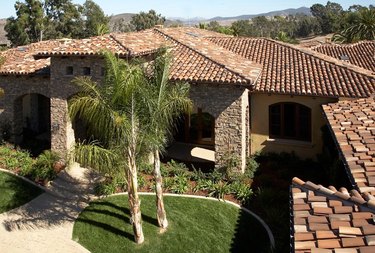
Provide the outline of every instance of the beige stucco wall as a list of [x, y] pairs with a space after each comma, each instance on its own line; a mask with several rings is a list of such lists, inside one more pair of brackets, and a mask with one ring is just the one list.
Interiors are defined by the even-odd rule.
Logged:
[[[251, 96], [251, 136], [250, 140], [251, 146], [251, 153], [253, 154], [257, 152], [291, 152], [293, 151], [302, 158], [316, 158], [317, 154], [321, 153], [322, 149], [321, 127], [326, 124], [321, 105], [337, 101], [337, 99], [331, 98], [323, 98], [303, 96], [279, 95], [273, 95], [258, 93], [253, 93]], [[308, 107], [311, 109], [312, 137], [312, 142], [305, 142], [292, 140], [272, 139], [269, 138], [269, 105], [281, 102], [290, 102], [299, 103]]]

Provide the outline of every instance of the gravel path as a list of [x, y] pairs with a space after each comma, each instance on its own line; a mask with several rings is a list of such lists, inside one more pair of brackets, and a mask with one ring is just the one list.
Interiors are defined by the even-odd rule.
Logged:
[[19, 253], [28, 252], [35, 252], [39, 253], [50, 252], [72, 253], [89, 252], [79, 244], [71, 239], [74, 222], [80, 213], [94, 197], [93, 192], [94, 181], [98, 179], [97, 175], [86, 169], [79, 167], [76, 163], [68, 170], [61, 172], [48, 188], [49, 191], [40, 195], [28, 203], [20, 207], [4, 213], [0, 214], [0, 253], [5, 252]]

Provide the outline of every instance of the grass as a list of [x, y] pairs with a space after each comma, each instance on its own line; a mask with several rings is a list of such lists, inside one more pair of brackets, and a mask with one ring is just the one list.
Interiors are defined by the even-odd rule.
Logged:
[[161, 235], [156, 222], [155, 196], [141, 196], [142, 204], [141, 206], [145, 241], [141, 246], [134, 243], [132, 229], [129, 223], [129, 213], [127, 195], [109, 197], [92, 203], [79, 216], [74, 226], [72, 238], [92, 252], [142, 252], [157, 253], [193, 252], [197, 253], [222, 252], [268, 252], [269, 242], [268, 236], [263, 227], [252, 216], [233, 206], [222, 202], [200, 199], [165, 196], [165, 202], [168, 218], [170, 224], [168, 230]]
[[0, 213], [2, 213], [12, 209], [20, 206], [28, 202], [39, 195], [44, 192], [40, 188], [36, 187], [13, 175], [4, 172], [0, 172]]

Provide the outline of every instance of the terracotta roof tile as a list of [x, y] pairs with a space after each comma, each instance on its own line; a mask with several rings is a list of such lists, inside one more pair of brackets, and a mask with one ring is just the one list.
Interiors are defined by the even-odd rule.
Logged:
[[[332, 187], [327, 188], [310, 182], [306, 182], [294, 177], [292, 185], [292, 200], [291, 205], [292, 211], [292, 223], [291, 221], [292, 240], [295, 252], [310, 252], [314, 253], [325, 252], [337, 253], [336, 252], [346, 253], [366, 251], [366, 249], [373, 249], [373, 244], [375, 244], [375, 224], [372, 218], [375, 213], [375, 209], [365, 199], [368, 197], [355, 191], [349, 191], [344, 188], [340, 188], [339, 191]], [[296, 221], [301, 219], [295, 216], [299, 209], [299, 205], [303, 205], [305, 210], [305, 204], [309, 205], [310, 209], [306, 211], [305, 225], [296, 225]], [[321, 204], [321, 199], [318, 198], [307, 200], [310, 195], [324, 197], [327, 207], [316, 216], [315, 209], [312, 204], [316, 203]], [[293, 198], [293, 193], [305, 193], [304, 198], [297, 199]], [[337, 214], [333, 211], [338, 207], [343, 208], [341, 213]], [[336, 204], [341, 201], [341, 205]], [[363, 221], [368, 221], [365, 225]]]
[[113, 34], [110, 36], [129, 51], [130, 55], [135, 56], [144, 55], [156, 52], [159, 48], [164, 46], [168, 46], [167, 41], [162, 37], [155, 33], [155, 31], [151, 29], [145, 31], [126, 33], [119, 33]]
[[369, 98], [365, 99], [360, 99], [352, 101], [339, 101], [338, 103], [323, 105], [323, 109], [328, 122], [334, 136], [352, 183], [363, 193], [367, 192], [374, 196], [375, 192], [374, 158], [375, 159], [374, 147], [372, 143], [375, 138], [374, 124], [375, 116], [375, 103], [374, 98]]
[[12, 60], [2, 66], [6, 73], [20, 73], [20, 69], [25, 73], [32, 73], [34, 69], [30, 67], [37, 63], [43, 63], [46, 68], [49, 64], [49, 59], [33, 59], [33, 54], [40, 58], [54, 56], [88, 56], [101, 54], [103, 50], [108, 50], [121, 56], [126, 57], [134, 57], [152, 54], [161, 46], [169, 46], [174, 56], [174, 61], [172, 65], [170, 76], [171, 80], [177, 80], [195, 82], [234, 84], [240, 85], [253, 86], [261, 72], [261, 66], [246, 59], [232, 52], [223, 49], [217, 50], [218, 46], [204, 39], [206, 36], [221, 36], [216, 33], [195, 28], [177, 28], [173, 29], [152, 29], [140, 32], [121, 34], [113, 34], [95, 37], [79, 40], [65, 39], [56, 41], [52, 43], [47, 42], [35, 43], [33, 50], [29, 50], [26, 61], [23, 54], [18, 54], [13, 59], [17, 58], [19, 65], [11, 64]]
[[81, 56], [96, 55], [101, 53], [102, 51], [107, 50], [117, 54], [121, 56], [127, 55], [131, 52], [125, 48], [111, 35], [105, 35], [101, 36], [93, 37], [85, 39], [61, 39], [58, 44], [53, 47], [42, 48], [34, 52], [36, 55], [43, 56], [67, 56], [71, 55], [76, 56]]
[[[177, 45], [174, 51], [175, 56], [180, 62], [181, 66], [188, 65], [188, 66], [192, 65], [192, 69], [186, 69], [187, 72], [193, 71], [198, 72], [202, 71], [201, 61], [211, 62], [223, 70], [223, 75], [219, 71], [220, 76], [208, 81], [213, 81], [226, 82], [231, 79], [235, 78], [237, 83], [252, 85], [256, 82], [261, 72], [261, 65], [236, 54], [228, 50], [218, 50], [217, 45], [206, 39], [206, 35], [200, 33], [200, 29], [191, 28], [183, 29], [166, 28], [164, 29], [156, 29], [160, 34], [177, 43]], [[194, 54], [196, 58], [191, 63], [192, 58], [188, 54]], [[190, 64], [182, 64], [186, 59]], [[203, 71], [211, 71], [204, 67]], [[213, 72], [214, 76], [217, 72], [210, 70]]]
[[58, 46], [60, 43], [56, 40], [51, 40], [37, 43], [33, 43], [25, 46], [21, 46], [1, 52], [0, 55], [5, 58], [5, 62], [0, 67], [0, 74], [9, 74], [26, 75], [32, 73], [45, 73], [49, 68], [50, 62], [49, 58], [35, 60], [34, 57], [35, 52], [43, 49]]
[[375, 92], [375, 76], [364, 69], [346, 66], [340, 61], [328, 56], [307, 49], [303, 49], [268, 39], [258, 38], [237, 38], [210, 38], [209, 40], [250, 60], [263, 65], [262, 75], [256, 86], [256, 90], [260, 92], [319, 96], [342, 97], [368, 97]]
[[340, 60], [345, 59], [350, 63], [369, 70], [375, 73], [375, 41], [363, 41], [353, 44], [323, 44], [312, 47], [313, 50], [322, 53]]

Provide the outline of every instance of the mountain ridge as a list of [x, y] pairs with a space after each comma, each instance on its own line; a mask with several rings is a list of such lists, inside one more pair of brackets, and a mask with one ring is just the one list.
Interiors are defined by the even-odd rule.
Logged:
[[[298, 8], [290, 8], [282, 10], [273, 11], [265, 13], [255, 14], [247, 14], [236, 16], [228, 17], [224, 17], [218, 16], [211, 18], [207, 18], [195, 17], [190, 19], [179, 17], [167, 17], [166, 25], [178, 22], [179, 23], [190, 26], [199, 24], [200, 23], [207, 23], [212, 21], [216, 21], [223, 25], [231, 25], [231, 23], [240, 20], [247, 20], [255, 17], [262, 16], [270, 17], [275, 16], [281, 16], [294, 15], [298, 13], [307, 15], [311, 15], [310, 9], [306, 7], [302, 7]], [[110, 16], [111, 18], [110, 23], [112, 28], [114, 23], [119, 21], [123, 19], [125, 23], [130, 22], [131, 18], [137, 14], [131, 13], [121, 13], [114, 15]], [[0, 44], [8, 44], [9, 42], [6, 37], [6, 33], [4, 29], [6, 22], [6, 18], [0, 18]]]

